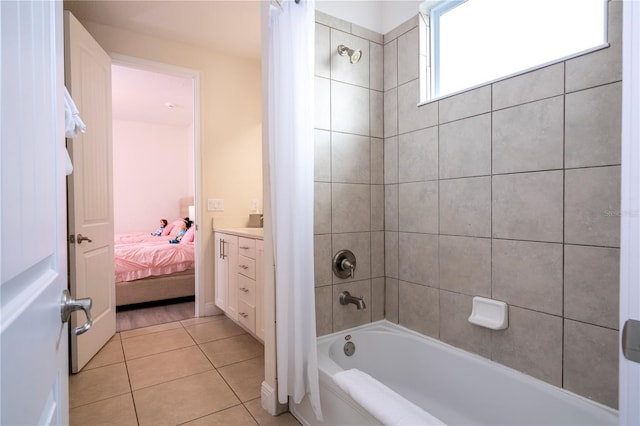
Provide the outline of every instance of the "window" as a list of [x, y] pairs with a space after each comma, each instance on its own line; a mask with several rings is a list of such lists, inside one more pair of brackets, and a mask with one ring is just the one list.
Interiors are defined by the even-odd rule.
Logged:
[[429, 50], [422, 49], [423, 76], [428, 82], [422, 85], [427, 100], [459, 91], [601, 46], [606, 43], [606, 0], [447, 0], [443, 1], [425, 1], [422, 6], [422, 41]]

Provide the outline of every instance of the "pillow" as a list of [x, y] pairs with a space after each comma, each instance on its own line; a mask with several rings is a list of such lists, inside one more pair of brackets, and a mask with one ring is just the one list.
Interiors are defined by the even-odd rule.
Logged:
[[195, 234], [195, 227], [193, 224], [185, 233], [182, 239], [180, 240], [180, 244], [185, 243], [192, 243], [194, 242]]
[[163, 230], [161, 235], [164, 236], [168, 236], [174, 227], [175, 226], [174, 223], [168, 223]]
[[166, 226], [170, 226], [173, 228], [168, 232], [170, 236], [175, 238], [179, 232], [182, 228], [182, 224], [184, 223], [184, 219], [178, 219], [173, 222], [169, 225]]

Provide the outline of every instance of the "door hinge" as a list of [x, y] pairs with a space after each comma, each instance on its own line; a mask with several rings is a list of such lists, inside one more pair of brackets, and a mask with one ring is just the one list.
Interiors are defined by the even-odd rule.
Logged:
[[68, 241], [70, 244], [74, 244], [75, 242], [75, 235], [71, 234], [73, 235], [69, 235], [68, 240]]

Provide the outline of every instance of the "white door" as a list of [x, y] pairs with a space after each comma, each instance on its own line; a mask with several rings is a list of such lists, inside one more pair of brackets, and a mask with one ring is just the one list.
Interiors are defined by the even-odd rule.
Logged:
[[[640, 317], [640, 162], [640, 3], [635, 1], [624, 1], [623, 34], [623, 93], [622, 148], [621, 235], [620, 330], [630, 319], [637, 327]], [[640, 425], [640, 363], [629, 360], [620, 351], [620, 395], [619, 402], [620, 424], [627, 425]], [[628, 354], [634, 353], [636, 359], [640, 354], [640, 328], [633, 331], [629, 326], [628, 337], [630, 349]]]
[[[65, 11], [65, 82], [87, 128], [86, 132], [68, 140], [67, 144], [75, 169], [68, 179], [68, 218], [69, 234], [75, 241], [69, 243], [69, 278], [71, 296], [77, 299], [90, 297], [93, 301], [92, 311], [93, 325], [91, 331], [79, 336], [71, 335], [71, 368], [74, 373], [80, 371], [84, 366], [115, 333], [114, 231], [113, 222], [111, 103], [111, 59], [72, 14]], [[76, 327], [84, 321], [83, 314], [74, 314], [71, 325]]]
[[0, 425], [68, 424], [68, 326], [61, 322], [60, 307], [62, 292], [67, 286], [64, 126], [63, 37], [62, 2], [44, 2], [0, 1], [1, 74], [0, 85], [1, 172], [0, 233], [1, 280], [0, 285], [0, 350], [1, 356]]

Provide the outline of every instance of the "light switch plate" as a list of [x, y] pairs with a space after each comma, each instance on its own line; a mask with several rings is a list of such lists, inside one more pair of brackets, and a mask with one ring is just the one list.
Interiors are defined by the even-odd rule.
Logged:
[[222, 199], [208, 199], [207, 202], [207, 207], [208, 211], [224, 211], [224, 200]]

